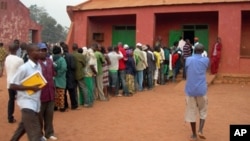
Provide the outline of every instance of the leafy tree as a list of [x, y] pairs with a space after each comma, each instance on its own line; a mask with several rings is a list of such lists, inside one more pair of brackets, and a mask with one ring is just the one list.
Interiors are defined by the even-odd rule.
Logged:
[[56, 20], [48, 14], [46, 10], [42, 7], [38, 7], [37, 5], [31, 5], [29, 8], [30, 12], [30, 16], [32, 20], [36, 21], [39, 24], [43, 26], [41, 35], [42, 41], [53, 43], [58, 43], [56, 42], [64, 41], [66, 38], [67, 32], [67, 28], [62, 26], [61, 24], [58, 24]]

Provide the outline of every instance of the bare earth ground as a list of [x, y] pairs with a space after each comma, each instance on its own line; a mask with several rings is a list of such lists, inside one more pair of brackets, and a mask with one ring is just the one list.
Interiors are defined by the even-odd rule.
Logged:
[[[188, 141], [191, 131], [189, 123], [185, 123], [184, 119], [185, 103], [185, 97], [183, 89], [175, 90], [176, 83], [169, 83], [169, 84], [157, 87], [150, 91], [146, 91], [138, 93], [131, 97], [113, 97], [107, 102], [96, 101], [93, 108], [83, 108], [80, 110], [74, 111], [70, 110], [64, 113], [59, 112], [55, 112], [54, 124], [55, 134], [58, 138], [59, 141]], [[210, 85], [208, 93], [209, 103], [209, 109], [204, 131], [204, 135], [206, 135], [208, 141], [229, 141], [229, 124], [250, 124], [250, 86], [236, 85], [232, 84], [228, 85], [224, 84], [217, 84], [215, 85]], [[18, 123], [11, 124], [7, 123], [7, 105], [8, 95], [6, 89], [6, 79], [5, 76], [0, 79], [0, 113], [0, 141], [8, 141], [17, 127]], [[20, 109], [16, 106], [15, 114], [14, 115], [18, 122], [20, 121]], [[26, 135], [20, 141], [27, 141]]]

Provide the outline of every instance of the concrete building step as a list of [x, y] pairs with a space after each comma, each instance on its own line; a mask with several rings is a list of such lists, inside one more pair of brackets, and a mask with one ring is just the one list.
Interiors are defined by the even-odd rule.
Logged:
[[[175, 87], [174, 89], [177, 90], [184, 91], [185, 86], [186, 82], [186, 80], [181, 80]], [[208, 86], [212, 84], [216, 76], [214, 75], [212, 75], [208, 73], [206, 74], [207, 82]]]

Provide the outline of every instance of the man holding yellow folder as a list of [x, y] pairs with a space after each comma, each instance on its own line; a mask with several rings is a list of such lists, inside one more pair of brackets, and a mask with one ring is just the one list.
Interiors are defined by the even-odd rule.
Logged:
[[[41, 104], [40, 100], [41, 90], [38, 83], [32, 86], [26, 86], [22, 85], [21, 81], [35, 72], [37, 71], [41, 72], [41, 67], [38, 61], [40, 58], [40, 51], [37, 45], [35, 44], [29, 44], [27, 48], [28, 56], [29, 54], [29, 59], [26, 63], [19, 67], [16, 73], [10, 83], [10, 89], [18, 90], [17, 91], [17, 103], [21, 110], [21, 121], [19, 125], [11, 139], [11, 141], [17, 141], [23, 136], [26, 131], [28, 138], [29, 141], [44, 141], [42, 133], [41, 126], [39, 118], [39, 113]], [[27, 90], [31, 90], [35, 92], [31, 95], [27, 94]]]

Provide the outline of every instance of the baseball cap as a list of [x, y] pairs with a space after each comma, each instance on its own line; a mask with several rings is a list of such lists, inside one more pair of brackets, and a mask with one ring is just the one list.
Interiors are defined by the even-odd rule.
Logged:
[[129, 46], [126, 44], [124, 44], [123, 48], [125, 49], [129, 49]]
[[45, 43], [38, 43], [39, 50], [40, 49], [47, 49], [47, 47]]
[[137, 43], [136, 46], [140, 46], [141, 48], [142, 44], [141, 43]]

